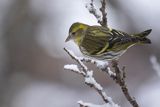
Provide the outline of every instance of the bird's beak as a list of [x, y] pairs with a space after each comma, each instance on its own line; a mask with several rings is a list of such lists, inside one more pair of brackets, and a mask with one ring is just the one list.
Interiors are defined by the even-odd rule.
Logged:
[[65, 41], [66, 42], [67, 42], [71, 39], [71, 35], [69, 34]]

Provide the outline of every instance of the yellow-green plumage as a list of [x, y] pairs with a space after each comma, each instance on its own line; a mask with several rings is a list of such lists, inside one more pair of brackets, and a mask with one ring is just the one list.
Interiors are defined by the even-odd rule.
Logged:
[[85, 24], [79, 23], [75, 23], [70, 27], [69, 34], [69, 35], [66, 41], [73, 39], [75, 43], [79, 46], [80, 49], [83, 54], [88, 56], [91, 57], [102, 60], [110, 60], [119, 58], [128, 48], [136, 44], [144, 44], [151, 43], [151, 41], [147, 38], [146, 37], [151, 31], [151, 29], [138, 34], [130, 35], [124, 32], [113, 29], [100, 26], [90, 26]]

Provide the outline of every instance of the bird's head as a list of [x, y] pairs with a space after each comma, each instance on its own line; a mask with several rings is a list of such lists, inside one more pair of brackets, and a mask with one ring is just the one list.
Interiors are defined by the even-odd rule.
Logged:
[[76, 22], [77, 23], [73, 23], [70, 28], [69, 30], [69, 34], [66, 40], [64, 41], [67, 42], [71, 40], [73, 40], [77, 43], [80, 42], [80, 41], [83, 37], [84, 32], [85, 32], [88, 27], [88, 25], [82, 23]]

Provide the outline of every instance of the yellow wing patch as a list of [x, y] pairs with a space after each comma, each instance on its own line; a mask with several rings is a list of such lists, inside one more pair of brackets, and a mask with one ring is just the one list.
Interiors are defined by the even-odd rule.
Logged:
[[107, 47], [108, 49], [109, 44], [107, 42], [104, 48], [102, 48], [102, 50], [95, 54], [98, 54], [96, 55], [102, 54], [105, 50], [106, 52]]

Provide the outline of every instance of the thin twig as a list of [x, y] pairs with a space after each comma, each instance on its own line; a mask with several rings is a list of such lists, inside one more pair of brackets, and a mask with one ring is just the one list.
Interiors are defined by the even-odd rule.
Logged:
[[81, 67], [83, 72], [85, 72], [85, 74], [88, 70], [87, 66], [86, 66], [76, 57], [72, 51], [68, 50], [65, 48], [63, 49], [69, 54], [71, 58], [75, 60]]
[[101, 15], [98, 14], [94, 5], [94, 0], [91, 0], [89, 4], [89, 6], [87, 3], [86, 7], [92, 15], [94, 15], [97, 20], [98, 23], [101, 24], [100, 21], [101, 23]]
[[119, 107], [119, 105], [115, 104], [116, 105], [109, 104], [109, 103], [101, 105], [96, 105], [91, 103], [87, 103], [82, 101], [78, 101], [78, 103], [80, 106], [81, 107]]
[[139, 106], [136, 100], [132, 97], [131, 96], [129, 93], [125, 80], [125, 75], [124, 71], [122, 76], [122, 73], [118, 66], [118, 62], [115, 60], [113, 60], [112, 63], [112, 67], [114, 68], [116, 75], [116, 79], [115, 79], [117, 84], [120, 86], [122, 91], [126, 98], [130, 103], [133, 107], [139, 107]]
[[94, 15], [97, 20], [97, 21], [101, 26], [106, 27], [107, 27], [107, 18], [106, 5], [106, 0], [101, 0], [101, 7], [99, 9], [101, 13], [101, 15], [98, 14], [94, 4], [94, 0], [91, 0], [89, 5], [86, 5], [86, 7], [92, 15]]
[[107, 27], [107, 18], [106, 5], [106, 0], [102, 0], [101, 2], [102, 8], [101, 6], [100, 10], [102, 14], [102, 20], [100, 22], [101, 25], [105, 27]]
[[81, 75], [84, 76], [87, 74], [83, 71], [81, 69], [80, 71], [77, 65], [73, 64], [68, 64], [64, 66], [64, 69], [69, 70], [76, 73]]

